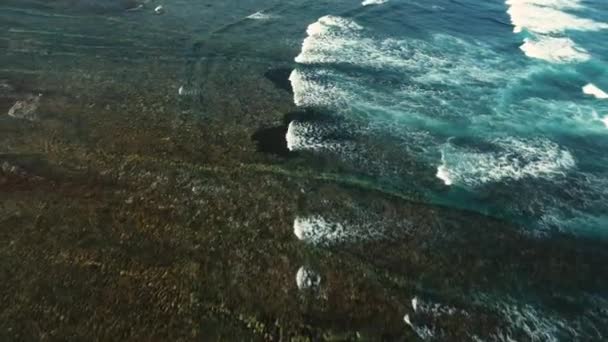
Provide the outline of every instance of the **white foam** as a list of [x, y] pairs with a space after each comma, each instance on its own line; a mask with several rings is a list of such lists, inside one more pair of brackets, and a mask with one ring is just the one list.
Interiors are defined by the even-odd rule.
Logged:
[[506, 179], [519, 180], [527, 177], [550, 179], [559, 175], [563, 175], [576, 164], [572, 155], [566, 150], [561, 148], [556, 144], [547, 140], [536, 139], [532, 140], [522, 140], [514, 138], [499, 138], [491, 142], [498, 151], [492, 152], [480, 152], [460, 147], [452, 146], [449, 142], [442, 151], [442, 164], [436, 175], [447, 183], [457, 183], [469, 186], [476, 186], [490, 182], [496, 182]]
[[360, 45], [358, 33], [363, 28], [352, 20], [334, 16], [323, 16], [314, 23], [308, 26], [307, 31], [308, 36], [303, 40], [301, 52], [294, 60], [298, 63], [306, 64], [321, 63], [328, 63], [345, 62], [344, 57], [353, 55], [350, 53]]
[[432, 328], [425, 325], [420, 326], [413, 323], [409, 315], [407, 313], [403, 318], [404, 322], [418, 335], [418, 337], [424, 341], [429, 340], [433, 340], [436, 336], [436, 331]]
[[[297, 63], [309, 65], [348, 64], [377, 69], [396, 69], [422, 83], [445, 83], [462, 85], [468, 83], [507, 81], [510, 75], [503, 71], [510, 66], [493, 49], [479, 42], [470, 42], [453, 36], [442, 34], [434, 34], [431, 40], [415, 39], [379, 39], [371, 35], [360, 25], [352, 20], [333, 16], [324, 16], [307, 28], [308, 35], [303, 41], [301, 51], [295, 59]], [[445, 50], [453, 52], [446, 55]], [[298, 102], [298, 95], [294, 98]]]
[[[362, 37], [339, 38], [333, 37], [329, 41], [311, 45], [306, 43], [297, 59], [301, 63], [316, 65], [294, 69], [289, 78], [294, 92], [294, 103], [299, 106], [328, 106], [335, 110], [342, 111], [346, 108], [360, 107], [367, 112], [373, 109], [384, 109], [391, 107], [402, 116], [418, 105], [427, 108], [446, 107], [436, 103], [429, 107], [429, 100], [438, 100], [437, 93], [429, 96], [417, 96], [421, 92], [440, 91], [428, 87], [436, 84], [460, 86], [471, 84], [479, 86], [480, 82], [491, 84], [509, 82], [515, 73], [504, 72], [511, 69], [509, 63], [482, 44], [471, 43], [454, 37], [438, 34], [429, 41], [416, 39], [402, 40], [389, 39], [378, 41]], [[384, 87], [380, 90], [376, 87], [369, 87], [370, 80], [360, 76], [356, 77], [325, 67], [329, 63], [345, 63], [381, 69], [396, 69], [412, 78], [415, 82], [425, 84], [413, 92], [402, 87]], [[454, 53], [446, 54], [444, 49], [451, 49]], [[450, 98], [442, 98], [444, 105]]]
[[[440, 323], [443, 319], [452, 317], [456, 315], [460, 318], [469, 317], [469, 314], [464, 310], [440, 303], [424, 300], [415, 296], [411, 301], [414, 318], [419, 315], [427, 319], [424, 321], [429, 322], [428, 318], [431, 318], [430, 322]], [[440, 325], [417, 324], [412, 319], [409, 314], [406, 314], [403, 319], [406, 324], [410, 326], [415, 333], [423, 340], [433, 340], [437, 339], [444, 340], [446, 337], [446, 330]]]
[[178, 95], [181, 96], [195, 96], [199, 94], [199, 91], [196, 89], [187, 87], [183, 85], [179, 87], [178, 91]]
[[334, 30], [341, 31], [358, 31], [364, 28], [352, 20], [345, 18], [337, 16], [328, 15], [320, 18], [314, 23], [308, 26], [307, 30], [307, 34], [310, 36], [332, 34]]
[[409, 324], [414, 331], [419, 337], [421, 339], [424, 341], [430, 340], [434, 340], [436, 335], [436, 333], [433, 329], [426, 326], [417, 326], [413, 324]]
[[376, 5], [384, 4], [385, 3], [389, 1], [387, 0], [364, 0], [362, 3], [363, 6]]
[[436, 317], [445, 316], [452, 316], [456, 314], [464, 316], [468, 316], [468, 314], [465, 310], [458, 309], [452, 306], [427, 300], [424, 300], [417, 297], [412, 298], [412, 306], [415, 312], [419, 312]]
[[328, 246], [344, 243], [348, 244], [399, 238], [405, 235], [411, 234], [413, 230], [413, 224], [409, 221], [402, 218], [398, 221], [387, 218], [383, 216], [359, 207], [353, 209], [347, 219], [339, 217], [335, 217], [331, 211], [327, 213], [305, 216], [299, 216], [294, 219], [293, 230], [297, 238], [304, 242], [315, 245]]
[[407, 57], [408, 49], [402, 46], [405, 42], [392, 39], [378, 40], [364, 36], [364, 28], [352, 20], [333, 16], [325, 16], [309, 26], [307, 30], [308, 36], [303, 40], [301, 52], [295, 59], [296, 63], [308, 64], [346, 63], [376, 68], [397, 67], [402, 67], [409, 64]]
[[558, 38], [541, 35], [537, 35], [534, 39], [526, 38], [524, 40], [524, 44], [519, 48], [529, 57], [540, 59], [555, 63], [562, 63], [583, 62], [589, 60], [590, 56], [586, 50], [577, 46], [571, 39], [564, 37]]
[[293, 227], [295, 236], [302, 241], [314, 244], [324, 244], [341, 242], [348, 239], [349, 234], [344, 226], [340, 223], [327, 221], [322, 216], [313, 216], [309, 217], [296, 217]]
[[567, 30], [592, 31], [600, 30], [608, 28], [608, 24], [599, 22], [589, 19], [581, 18], [564, 11], [566, 10], [580, 7], [580, 1], [517, 0], [507, 0], [506, 2], [510, 7], [507, 11], [511, 18], [511, 22], [515, 26], [514, 32], [518, 33], [527, 30], [533, 33], [547, 34], [552, 33], [562, 33]]
[[305, 107], [310, 106], [330, 106], [335, 104], [342, 99], [343, 99], [345, 94], [342, 92], [334, 85], [326, 83], [323, 83], [318, 79], [327, 75], [322, 71], [306, 72], [295, 68], [290, 75], [289, 79], [294, 93], [294, 102], [297, 106], [301, 106]]
[[263, 11], [259, 11], [247, 16], [248, 19], [257, 20], [269, 20], [274, 18], [275, 16], [271, 14], [265, 13]]
[[321, 278], [319, 274], [313, 270], [307, 267], [303, 266], [298, 269], [296, 276], [296, 284], [299, 290], [305, 290], [314, 289], [319, 286], [321, 282]]
[[575, 43], [565, 35], [568, 30], [587, 31], [595, 31], [608, 29], [608, 24], [576, 16], [566, 11], [583, 8], [580, 0], [507, 0], [508, 12], [516, 34], [526, 30], [533, 38], [526, 38], [521, 48], [527, 56], [558, 63], [569, 62], [580, 62], [588, 60], [590, 56], [584, 48], [577, 47]]
[[553, 7], [565, 9], [573, 9], [582, 8], [581, 3], [580, 5], [581, 0], [507, 0], [507, 5], [532, 5], [549, 7]]
[[334, 131], [339, 129], [330, 124], [323, 123], [305, 122], [296, 121], [294, 120], [288, 125], [288, 129], [286, 135], [287, 148], [291, 151], [302, 151], [306, 150], [311, 151], [318, 151], [322, 150], [327, 152], [342, 153], [347, 153], [351, 148], [349, 143], [327, 138]]
[[323, 144], [322, 137], [315, 128], [315, 126], [310, 124], [296, 121], [292, 121], [288, 126], [288, 129], [286, 135], [287, 148], [291, 151], [306, 150], [313, 150], [322, 148]]
[[593, 120], [602, 122], [607, 129], [608, 127], [608, 115], [603, 116], [603, 117], [598, 114], [597, 111], [593, 110], [592, 111], [592, 116]]
[[448, 168], [446, 164], [445, 166], [445, 160], [444, 153], [442, 153], [442, 163], [437, 169], [436, 177], [443, 181], [445, 185], [449, 186], [453, 184], [453, 181], [450, 175], [449, 169]]
[[582, 89], [582, 90], [584, 94], [591, 95], [598, 99], [608, 99], [608, 93], [604, 92], [604, 91], [593, 84], [586, 84]]

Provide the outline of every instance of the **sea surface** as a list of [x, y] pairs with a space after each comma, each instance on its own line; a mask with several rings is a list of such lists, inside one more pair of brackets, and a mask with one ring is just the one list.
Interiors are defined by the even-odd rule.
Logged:
[[[429, 201], [476, 211], [517, 222], [532, 235], [556, 231], [597, 236], [606, 236], [608, 180], [606, 153], [608, 138], [607, 63], [608, 14], [606, 4], [600, 1], [513, 0], [476, 2], [456, 1], [417, 2], [413, 1], [364, 1], [365, 6], [344, 12], [329, 12], [310, 25], [300, 53], [295, 59], [298, 65], [290, 77], [296, 105], [304, 107], [321, 108], [333, 119], [331, 123], [295, 120], [289, 125], [288, 146], [291, 151], [312, 150], [320, 154], [333, 154], [337, 159], [358, 160], [353, 171], [379, 179], [391, 187], [420, 189]], [[432, 168], [436, 179], [409, 173], [401, 158], [406, 155]], [[389, 153], [375, 152], [373, 145], [379, 141]], [[333, 138], [334, 133], [348, 138]]]
[[[601, 0], [377, 0], [201, 1], [39, 0], [0, 0], [0, 14], [2, 75], [16, 75], [33, 67], [54, 71], [93, 68], [125, 80], [142, 79], [140, 85], [164, 89], [176, 102], [175, 110], [191, 117], [239, 126], [254, 123], [251, 142], [287, 175], [296, 170], [326, 180], [434, 208], [402, 213], [386, 210], [371, 196], [351, 200], [306, 192], [308, 204], [293, 219], [291, 236], [308, 248], [324, 251], [346, 250], [372, 264], [376, 272], [400, 279], [381, 288], [408, 288], [408, 294], [393, 296], [405, 308], [397, 320], [415, 338], [428, 341], [599, 341], [608, 339], [608, 269], [605, 251], [608, 234], [608, 2]], [[292, 278], [300, 291], [322, 287], [328, 281], [323, 274], [304, 264]], [[398, 264], [419, 256], [401, 251], [412, 248], [442, 267], [425, 271], [412, 267], [412, 280]], [[259, 99], [243, 87], [245, 77], [249, 84], [272, 81], [281, 98]], [[246, 111], [275, 114], [273, 121], [235, 115]], [[141, 71], [148, 63], [174, 76], [170, 84], [155, 71]], [[451, 222], [444, 209], [470, 213]], [[436, 215], [438, 231], [420, 230]], [[500, 222], [493, 226], [473, 219], [480, 216]], [[274, 101], [285, 105], [263, 107]], [[453, 278], [463, 281], [451, 287]]]

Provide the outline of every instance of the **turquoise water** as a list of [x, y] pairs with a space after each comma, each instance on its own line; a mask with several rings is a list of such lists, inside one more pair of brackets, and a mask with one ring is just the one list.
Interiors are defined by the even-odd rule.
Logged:
[[[301, 107], [322, 108], [340, 119], [330, 127], [322, 123], [293, 124], [291, 132], [295, 143], [291, 150], [312, 150], [346, 159], [364, 159], [357, 171], [387, 180], [394, 187], [414, 187], [426, 193], [429, 201], [473, 210], [518, 222], [531, 233], [542, 234], [552, 231], [605, 236], [608, 187], [607, 148], [608, 142], [608, 102], [604, 89], [608, 89], [606, 66], [608, 29], [606, 4], [598, 1], [529, 1], [456, 2], [441, 1], [425, 4], [409, 1], [388, 1], [343, 12], [331, 11], [310, 26], [291, 79], [295, 92], [294, 101]], [[379, 140], [435, 170], [435, 181], [421, 174], [410, 175], [397, 158], [370, 153], [369, 141]], [[349, 131], [350, 141], [323, 140], [330, 131]]]
[[[608, 41], [608, 7], [601, 1], [552, 0], [474, 1], [442, 1], [424, 2], [391, 0], [343, 10], [331, 9], [309, 25], [290, 78], [295, 105], [324, 114], [292, 120], [286, 133], [288, 150], [308, 153], [344, 163], [350, 172], [396, 192], [418, 191], [426, 202], [470, 210], [511, 221], [526, 235], [545, 240], [558, 233], [580, 237], [605, 238], [608, 232], [608, 99], [607, 46], [601, 42]], [[454, 320], [467, 327], [470, 340], [525, 340], [544, 341], [600, 339], [603, 334], [594, 335], [591, 321], [602, 322], [605, 312], [589, 308], [602, 302], [601, 295], [592, 299], [575, 290], [573, 302], [582, 309], [580, 316], [568, 313], [560, 299], [541, 299], [525, 289], [518, 305], [509, 294], [505, 298], [472, 289], [465, 300], [483, 311], [497, 312], [512, 326], [520, 327], [525, 333], [512, 332], [509, 328], [476, 333], [475, 322], [485, 321], [484, 314], [469, 308], [412, 300], [413, 314], [403, 318], [422, 340], [441, 340]], [[316, 242], [339, 240], [349, 231], [346, 225], [328, 221], [320, 216], [295, 221], [296, 234], [301, 239]], [[381, 219], [376, 224], [360, 225], [358, 230], [383, 234]], [[489, 246], [467, 246], [485, 249]]]

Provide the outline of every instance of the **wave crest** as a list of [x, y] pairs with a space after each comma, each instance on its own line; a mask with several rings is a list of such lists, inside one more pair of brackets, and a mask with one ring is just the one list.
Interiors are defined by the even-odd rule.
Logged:
[[564, 173], [575, 166], [575, 161], [570, 152], [547, 140], [521, 140], [513, 138], [500, 138], [492, 141], [492, 145], [496, 148], [496, 152], [482, 152], [472, 149], [457, 147], [449, 143], [442, 149], [442, 163], [438, 168], [437, 177], [443, 180], [446, 185], [457, 184], [468, 186], [476, 186], [491, 182], [497, 182], [505, 179], [518, 180], [528, 177], [537, 178], [551, 178]]

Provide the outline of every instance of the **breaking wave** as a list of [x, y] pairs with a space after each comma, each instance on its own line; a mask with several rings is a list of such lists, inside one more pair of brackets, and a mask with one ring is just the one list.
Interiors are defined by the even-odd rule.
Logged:
[[594, 31], [608, 29], [608, 24], [577, 16], [571, 13], [572, 10], [581, 9], [583, 6], [580, 0], [507, 0], [506, 4], [510, 7], [507, 12], [510, 16], [515, 33], [528, 33], [533, 38], [524, 38], [524, 43], [521, 48], [527, 56], [544, 60], [555, 63], [574, 62], [584, 62], [591, 58], [585, 49], [579, 47], [566, 35], [568, 31]]
[[446, 185], [457, 184], [468, 186], [475, 186], [490, 182], [496, 182], [507, 179], [518, 180], [528, 177], [535, 178], [550, 178], [563, 175], [576, 164], [574, 159], [570, 152], [547, 140], [538, 139], [534, 140], [524, 140], [512, 138], [500, 138], [492, 141], [493, 149], [487, 152], [477, 150], [473, 148], [459, 147], [450, 142], [445, 145], [442, 151], [442, 163], [438, 168], [437, 177], [443, 180]]

